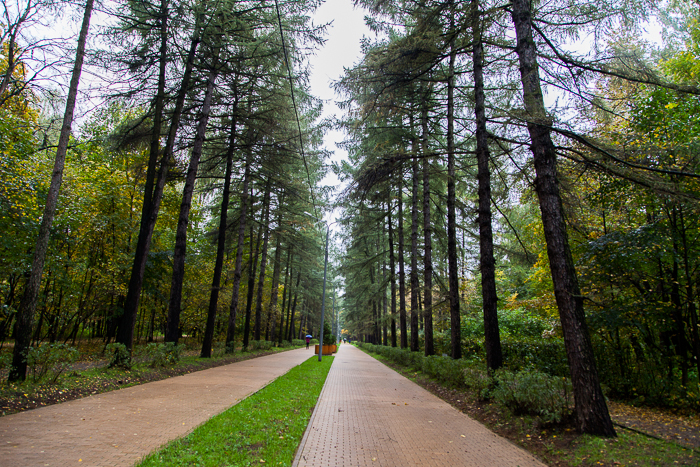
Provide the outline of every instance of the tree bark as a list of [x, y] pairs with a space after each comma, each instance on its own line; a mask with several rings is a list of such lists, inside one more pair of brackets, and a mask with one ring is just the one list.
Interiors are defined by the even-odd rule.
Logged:
[[[187, 238], [187, 230], [189, 222], [189, 216], [199, 163], [202, 153], [211, 107], [213, 93], [218, 73], [215, 68], [209, 73], [204, 100], [199, 119], [192, 151], [186, 176], [176, 231], [173, 259], [173, 270], [168, 311], [168, 330], [171, 334], [167, 337], [171, 338], [170, 342], [176, 342], [179, 337], [179, 320], [181, 309], [182, 288], [184, 279]], [[205, 331], [204, 343], [207, 343], [207, 335]]]
[[[448, 69], [447, 98], [447, 157], [448, 161], [447, 198], [448, 223], [447, 228], [448, 258], [448, 282], [450, 310], [451, 336], [451, 355], [454, 360], [462, 357], [461, 340], [461, 323], [459, 295], [459, 280], [456, 227], [456, 174], [454, 128], [454, 99], [455, 77], [454, 68], [456, 57], [456, 50], [453, 37], [450, 43], [450, 53]], [[454, 31], [454, 13], [450, 18], [450, 32]], [[453, 2], [450, 0], [450, 9], [454, 9]]]
[[[280, 329], [278, 342], [281, 346], [283, 340], [288, 336], [288, 318], [285, 317], [287, 314], [285, 310], [286, 306], [288, 288], [291, 288], [290, 265], [291, 263], [293, 246], [289, 245], [287, 248], [287, 259], [285, 267], [282, 302], [281, 306]], [[289, 301], [291, 302], [291, 295]]]
[[405, 275], [404, 242], [403, 207], [403, 200], [402, 177], [398, 182], [398, 244], [399, 266], [399, 293], [400, 331], [401, 335], [400, 340], [402, 349], [408, 348], [408, 334], [407, 327], [406, 304]]
[[[397, 347], [396, 322], [396, 290], [395, 257], [393, 235], [393, 223], [391, 214], [393, 206], [392, 207], [391, 197], [390, 195], [387, 204], [387, 218], [388, 230], [390, 273], [389, 278], [390, 282], [391, 304], [391, 347]], [[389, 189], [389, 196], [392, 190]]]
[[35, 314], [52, 223], [54, 218], [63, 175], [78, 89], [85, 53], [86, 44], [94, 0], [87, 0], [85, 7], [67, 99], [50, 185], [35, 246], [31, 272], [21, 301], [15, 327], [15, 345], [13, 351], [13, 359], [8, 378], [10, 382], [23, 381], [26, 377], [27, 366], [26, 353], [31, 339], [32, 329]]
[[158, 172], [156, 176], [162, 126], [162, 117], [164, 105], [167, 56], [167, 21], [168, 17], [167, 0], [161, 0], [161, 41], [159, 55], [160, 64], [158, 88], [154, 109], [154, 122], [144, 194], [140, 226], [127, 295], [124, 301], [123, 313], [118, 325], [116, 341], [123, 344], [131, 351], [134, 327], [136, 322], [144, 275], [153, 232], [157, 219], [170, 162], [173, 158], [174, 143], [191, 77], [195, 53], [200, 40], [198, 25], [195, 29], [173, 115], [165, 148], [159, 163]]
[[226, 346], [226, 353], [233, 353], [235, 350], [235, 327], [236, 323], [242, 273], [242, 261], [245, 238], [245, 233], [247, 221], [247, 214], [249, 199], [249, 182], [251, 165], [252, 151], [248, 147], [246, 156], [243, 183], [240, 196], [241, 200], [241, 212], [239, 220], [237, 244], [233, 283], [232, 288], [232, 295], [229, 310], [229, 317], [227, 329]]
[[[257, 240], [253, 240], [253, 232], [254, 234], [253, 224], [251, 224], [250, 229], [251, 254], [249, 266], [247, 295], [244, 326], [243, 349], [247, 351], [250, 335], [250, 325], [255, 285], [255, 279], [262, 235], [263, 224], [262, 226], [262, 222], [258, 229]], [[261, 207], [261, 215], [264, 215], [264, 207]]]
[[584, 310], [568, 239], [562, 203], [559, 191], [556, 167], [556, 151], [550, 135], [551, 121], [546, 113], [541, 88], [531, 21], [530, 0], [512, 0], [512, 18], [516, 33], [516, 51], [519, 60], [525, 110], [528, 116], [527, 124], [536, 173], [535, 187], [539, 200], [556, 301], [558, 306], [573, 386], [578, 430], [584, 433], [612, 437], [616, 436], [600, 386], [591, 342], [585, 319]]
[[419, 165], [417, 153], [417, 144], [414, 143], [413, 147], [412, 168], [412, 199], [411, 222], [411, 271], [410, 275], [411, 293], [411, 314], [410, 318], [411, 336], [411, 351], [419, 351], [419, 308], [418, 299], [420, 292], [420, 287], [418, 275], [418, 202], [419, 180]]
[[428, 117], [427, 96], [427, 91], [422, 105], [421, 120], [422, 131], [421, 144], [421, 148], [423, 155], [423, 220], [424, 242], [424, 288], [423, 311], [424, 345], [424, 352], [426, 356], [434, 355], [432, 304], [432, 277], [433, 273], [432, 258], [432, 230], [430, 200], [430, 159], [428, 156]]
[[[271, 323], [272, 327], [270, 340], [274, 342], [275, 340], [276, 315], [277, 311], [277, 305], [279, 293], [278, 292], [281, 269], [281, 232], [282, 212], [281, 207], [282, 203], [280, 201], [280, 205], [278, 208], [277, 229], [275, 232], [275, 252], [273, 270], [273, 274], [271, 286], [271, 291], [268, 315], [268, 323]], [[282, 336], [282, 325], [280, 321], [280, 328], [278, 334]], [[283, 317], [283, 312], [279, 314]]]
[[262, 317], [262, 307], [264, 283], [266, 273], [268, 245], [269, 245], [269, 226], [271, 181], [268, 179], [264, 196], [264, 219], [261, 228], [264, 229], [259, 278], [258, 283], [255, 314], [254, 339], [258, 341], [261, 339]]
[[495, 275], [495, 262], [493, 254], [493, 243], [491, 201], [488, 136], [486, 124], [485, 101], [483, 71], [483, 48], [478, 0], [472, 0], [473, 65], [476, 135], [476, 145], [478, 189], [478, 211], [480, 254], [480, 262], [485, 340], [486, 361], [488, 370], [493, 371], [501, 367], [503, 363], [497, 309], [497, 299]]
[[[220, 209], [220, 220], [217, 235], [217, 251], [208, 311], [208, 316], [215, 315], [218, 307], [218, 301], [220, 290], [220, 284], [225, 253], [226, 237], [231, 180], [236, 132], [235, 109], [234, 111], [231, 132], [226, 158], [226, 165], [222, 198]], [[171, 325], [170, 317], [167, 322], [166, 341], [176, 342], [179, 337], [179, 332], [176, 325]], [[170, 339], [167, 337], [170, 332]]]
[[296, 284], [294, 288], [294, 297], [291, 306], [290, 322], [289, 331], [289, 341], [291, 342], [295, 333], [294, 331], [295, 327], [294, 322], [296, 306], [297, 306], [298, 288], [300, 283], [301, 271], [300, 269], [297, 274], [297, 279]]

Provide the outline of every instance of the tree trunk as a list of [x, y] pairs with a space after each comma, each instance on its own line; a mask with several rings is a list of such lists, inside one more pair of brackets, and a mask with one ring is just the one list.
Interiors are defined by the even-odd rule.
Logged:
[[398, 185], [398, 242], [399, 264], [399, 296], [400, 328], [401, 336], [400, 340], [402, 349], [408, 348], [408, 334], [407, 327], [406, 304], [405, 275], [404, 244], [403, 207], [403, 200], [402, 177], [399, 178]]
[[298, 291], [299, 283], [300, 285], [301, 269], [297, 274], [297, 279], [296, 284], [294, 288], [294, 297], [291, 306], [291, 310], [289, 331], [289, 341], [291, 342], [295, 333], [294, 330], [295, 326], [294, 324], [295, 312], [297, 304]]
[[125, 345], [131, 352], [134, 326], [136, 322], [141, 291], [152, 236], [157, 219], [170, 162], [173, 158], [173, 148], [182, 110], [189, 86], [196, 50], [199, 43], [199, 28], [196, 27], [189, 52], [169, 131], [165, 149], [160, 160], [157, 176], [155, 174], [159, 153], [165, 93], [167, 54], [167, 21], [168, 17], [167, 0], [161, 0], [161, 41], [159, 55], [160, 64], [158, 88], [154, 111], [154, 122], [147, 173], [139, 232], [127, 294], [124, 301], [123, 313], [118, 325], [116, 341]]
[[50, 235], [50, 230], [54, 218], [63, 175], [78, 89], [84, 58], [87, 38], [94, 0], [87, 0], [85, 7], [67, 99], [50, 185], [35, 246], [31, 272], [21, 301], [15, 326], [15, 344], [13, 352], [13, 359], [8, 378], [10, 382], [23, 381], [26, 377], [27, 364], [26, 359], [26, 353], [30, 342], [43, 271]]
[[[448, 259], [448, 282], [450, 310], [451, 334], [451, 355], [454, 360], [462, 357], [461, 342], [461, 323], [459, 295], [459, 278], [456, 227], [456, 174], [454, 128], [454, 97], [455, 79], [454, 66], [456, 58], [456, 50], [453, 38], [450, 44], [450, 52], [447, 89], [447, 156], [448, 160], [447, 199], [448, 222], [447, 229]], [[450, 31], [454, 30], [454, 15], [450, 16]], [[454, 9], [452, 0], [449, 8]]]
[[[234, 119], [232, 122], [231, 133], [226, 158], [226, 165], [222, 198], [220, 209], [220, 213], [219, 226], [217, 234], [217, 250], [214, 273], [212, 281], [208, 311], [208, 321], [210, 316], [216, 315], [220, 290], [220, 284], [225, 253], [227, 224], [233, 161], [236, 130], [235, 111], [234, 109]], [[167, 323], [166, 342], [176, 342], [179, 337], [178, 325], [171, 324], [170, 315]], [[210, 351], [205, 359], [211, 356]]]
[[271, 181], [268, 179], [264, 196], [264, 219], [261, 228], [264, 229], [259, 278], [258, 283], [255, 314], [254, 339], [257, 341], [261, 340], [262, 312], [263, 291], [266, 272], [267, 253], [269, 241], [269, 222]]
[[[395, 315], [396, 317], [396, 288], [395, 265], [395, 257], [393, 237], [393, 225], [391, 213], [392, 209], [391, 196], [389, 196], [389, 200], [387, 204], [387, 218], [388, 229], [389, 251], [390, 273], [389, 278], [390, 282], [391, 304], [391, 347], [397, 347], [396, 322]], [[389, 188], [389, 194], [392, 192]]]
[[235, 327], [236, 323], [242, 273], [242, 258], [243, 254], [249, 197], [248, 189], [250, 174], [252, 151], [249, 147], [247, 151], [245, 164], [243, 184], [240, 197], [241, 199], [241, 212], [239, 222], [237, 246], [232, 289], [232, 295], [229, 310], [229, 317], [227, 329], [226, 346], [226, 353], [233, 353], [235, 350]]
[[[189, 216], [199, 163], [202, 153], [211, 107], [213, 93], [217, 77], [216, 64], [209, 75], [203, 104], [199, 118], [194, 142], [185, 181], [176, 232], [173, 260], [173, 270], [168, 311], [168, 327], [170, 342], [177, 342], [179, 335], [179, 320], [181, 309], [182, 288], [184, 279], [187, 238], [187, 230], [189, 222]], [[207, 342], [207, 332], [203, 342]], [[208, 318], [207, 329], [209, 323]]]
[[577, 428], [580, 432], [611, 437], [616, 436], [600, 386], [591, 342], [586, 323], [581, 296], [568, 240], [556, 169], [556, 151], [550, 135], [551, 120], [547, 117], [541, 89], [534, 41], [532, 35], [530, 0], [512, 0], [512, 16], [517, 38], [516, 51], [519, 60], [525, 110], [528, 116], [527, 125], [531, 140], [531, 145], [536, 173], [535, 187], [539, 200], [556, 301], [559, 311], [572, 380], [576, 410]]
[[484, 343], [488, 370], [493, 371], [501, 367], [503, 363], [497, 309], [497, 298], [495, 276], [495, 262], [493, 254], [493, 244], [491, 202], [488, 136], [486, 124], [484, 85], [483, 76], [483, 48], [478, 0], [472, 0], [473, 63], [476, 134], [476, 151], [478, 171], [478, 211], [480, 254], [480, 262], [485, 338]]
[[421, 142], [421, 147], [423, 155], [423, 219], [424, 241], [424, 295], [423, 304], [424, 350], [425, 356], [434, 355], [432, 304], [432, 277], [433, 273], [432, 258], [432, 232], [430, 198], [430, 159], [428, 156], [428, 112], [427, 99], [430, 92], [426, 92], [422, 107], [421, 118], [422, 133]]
[[[271, 286], [271, 291], [268, 315], [268, 322], [271, 322], [272, 327], [270, 340], [274, 342], [275, 340], [275, 333], [278, 296], [278, 292], [281, 269], [281, 226], [282, 218], [281, 201], [278, 207], [277, 230], [275, 233], [275, 252], [273, 270], [273, 274]], [[278, 334], [282, 336], [282, 326], [280, 322], [280, 328]], [[279, 314], [283, 316], [283, 312]]]
[[[251, 224], [250, 229], [251, 254], [250, 258], [248, 278], [248, 285], [246, 305], [244, 326], [243, 349], [247, 350], [250, 338], [250, 325], [255, 285], [255, 279], [262, 235], [262, 229], [265, 227], [261, 224], [258, 230], [257, 238], [254, 245], [253, 232], [254, 234], [253, 224]], [[261, 214], [264, 215], [264, 205], [261, 209]]]
[[411, 271], [410, 275], [411, 293], [411, 314], [410, 318], [411, 336], [410, 346], [412, 351], [419, 351], [419, 308], [418, 299], [420, 292], [420, 287], [418, 275], [418, 204], [419, 178], [419, 166], [417, 154], [417, 144], [413, 143], [412, 171], [412, 199], [411, 222]]
[[[289, 245], [287, 248], [287, 259], [285, 267], [284, 281], [283, 286], [283, 293], [280, 317], [280, 330], [278, 340], [278, 344], [282, 345], [282, 341], [288, 336], [288, 318], [285, 318], [286, 312], [285, 312], [287, 297], [287, 291], [289, 287], [291, 289], [290, 267], [292, 256], [293, 245]], [[291, 302], [291, 295], [289, 301]]]

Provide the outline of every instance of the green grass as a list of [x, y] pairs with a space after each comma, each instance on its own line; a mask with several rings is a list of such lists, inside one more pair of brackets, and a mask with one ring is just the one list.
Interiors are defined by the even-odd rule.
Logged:
[[319, 363], [316, 357], [312, 357], [251, 396], [197, 428], [190, 435], [172, 442], [161, 450], [151, 454], [143, 460], [140, 466], [246, 466], [255, 465], [290, 466], [323, 386], [333, 358], [329, 356]]
[[609, 439], [586, 435], [582, 435], [572, 444], [568, 461], [574, 466], [616, 465], [627, 466], [700, 466], [700, 456], [698, 452], [692, 450], [670, 442], [655, 439], [622, 429], [617, 429], [618, 437], [613, 439]]

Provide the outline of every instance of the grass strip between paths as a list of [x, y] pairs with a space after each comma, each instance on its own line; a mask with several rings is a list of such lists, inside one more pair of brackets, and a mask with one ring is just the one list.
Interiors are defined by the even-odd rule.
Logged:
[[256, 465], [291, 466], [297, 448], [302, 438], [329, 371], [333, 357], [326, 357], [319, 364], [317, 357], [313, 357], [224, 412], [214, 417], [183, 438], [171, 442], [166, 447], [147, 456], [138, 466], [247, 466]]

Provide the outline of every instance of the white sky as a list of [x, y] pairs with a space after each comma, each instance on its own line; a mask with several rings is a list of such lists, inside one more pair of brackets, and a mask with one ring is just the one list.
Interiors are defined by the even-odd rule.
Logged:
[[[342, 75], [345, 67], [351, 67], [360, 60], [360, 42], [362, 37], [373, 35], [364, 24], [365, 11], [354, 8], [352, 0], [328, 0], [317, 10], [314, 16], [314, 23], [319, 24], [332, 22], [328, 29], [327, 41], [323, 49], [309, 59], [312, 66], [312, 73], [310, 81], [311, 91], [313, 95], [324, 100], [324, 117], [342, 114], [335, 102], [337, 98], [330, 86], [332, 82], [338, 80]], [[345, 151], [336, 147], [336, 143], [344, 140], [344, 133], [337, 131], [328, 131], [324, 137], [324, 147], [328, 150], [335, 153], [331, 160], [336, 161], [341, 160], [347, 156]], [[331, 174], [322, 180], [322, 185], [329, 186], [339, 186], [339, 181], [335, 174]]]

